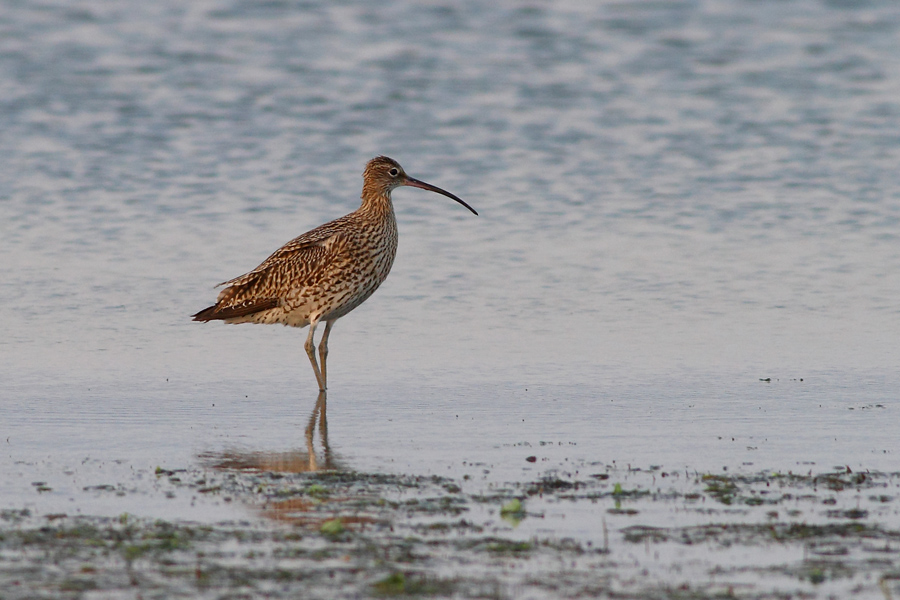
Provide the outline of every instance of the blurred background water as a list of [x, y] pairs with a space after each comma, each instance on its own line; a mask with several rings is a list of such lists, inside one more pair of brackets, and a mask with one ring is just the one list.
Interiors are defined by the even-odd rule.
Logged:
[[352, 468], [462, 472], [461, 462], [490, 458], [504, 476], [520, 476], [522, 457], [508, 448], [549, 439], [578, 445], [559, 457], [707, 468], [751, 462], [772, 469], [805, 461], [889, 468], [895, 464], [900, 318], [900, 7], [889, 0], [729, 0], [602, 2], [117, 1], [3, 1], [0, 5], [0, 429], [6, 445], [6, 495], [31, 493], [29, 472], [46, 460], [55, 474], [88, 457], [141, 465], [180, 464], [211, 448], [241, 445], [254, 449], [301, 447], [302, 429], [315, 401], [315, 383], [302, 348], [306, 332], [276, 327], [199, 325], [188, 318], [215, 298], [214, 284], [248, 271], [291, 237], [357, 208], [364, 162], [378, 153], [392, 156], [411, 174], [458, 194], [482, 213], [477, 218], [446, 198], [407, 188], [393, 194], [402, 241], [391, 277], [368, 302], [338, 323], [331, 339], [329, 413], [332, 442]]

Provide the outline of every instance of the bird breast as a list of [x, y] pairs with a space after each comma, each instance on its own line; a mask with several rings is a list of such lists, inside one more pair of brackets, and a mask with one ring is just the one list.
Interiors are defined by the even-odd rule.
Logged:
[[344, 316], [372, 295], [389, 274], [396, 255], [398, 240], [396, 222], [392, 214], [376, 223], [367, 222], [337, 233], [324, 242], [318, 264], [308, 266], [291, 288], [293, 292], [285, 299], [287, 324], [305, 324], [314, 319], [329, 321]]

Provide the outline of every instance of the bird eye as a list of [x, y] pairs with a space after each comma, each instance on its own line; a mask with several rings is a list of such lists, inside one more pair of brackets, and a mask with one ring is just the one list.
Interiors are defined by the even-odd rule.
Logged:
[[396, 168], [391, 168], [388, 172], [391, 177], [395, 177], [399, 175], [399, 170]]

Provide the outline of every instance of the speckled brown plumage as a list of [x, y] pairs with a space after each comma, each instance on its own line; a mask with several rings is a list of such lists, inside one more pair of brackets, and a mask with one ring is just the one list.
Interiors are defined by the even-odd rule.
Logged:
[[[450, 197], [477, 214], [470, 206], [449, 192], [407, 176], [400, 165], [391, 158], [380, 156], [369, 161], [363, 175], [362, 204], [358, 210], [300, 235], [277, 250], [254, 270], [221, 284], [227, 286], [220, 293], [215, 304], [193, 315], [195, 321], [222, 320], [227, 323], [277, 323], [298, 327], [311, 326], [305, 346], [321, 392], [326, 389], [326, 372], [327, 340], [334, 321], [350, 312], [368, 298], [387, 277], [396, 255], [398, 234], [391, 198], [392, 189], [405, 185], [430, 190]], [[315, 357], [313, 337], [317, 324], [324, 321], [326, 325], [319, 347], [320, 369]]]

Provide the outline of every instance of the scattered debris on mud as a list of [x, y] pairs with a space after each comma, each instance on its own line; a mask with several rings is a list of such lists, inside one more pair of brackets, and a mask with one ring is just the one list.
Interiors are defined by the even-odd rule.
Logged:
[[448, 597], [467, 598], [592, 597], [641, 598], [900, 598], [900, 520], [897, 509], [899, 473], [852, 472], [844, 467], [827, 473], [705, 473], [667, 472], [659, 467], [621, 470], [597, 463], [582, 464], [576, 473], [551, 472], [536, 480], [476, 490], [470, 482], [441, 478], [334, 471], [290, 472], [237, 467], [220, 463], [203, 469], [155, 470], [160, 493], [191, 492], [202, 502], [234, 502], [246, 506], [247, 520], [209, 525], [146, 519], [124, 514], [116, 518], [39, 514], [12, 507], [0, 511], [0, 599], [9, 600], [44, 597], [81, 599], [91, 592], [114, 598], [269, 598]]

